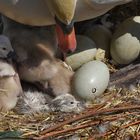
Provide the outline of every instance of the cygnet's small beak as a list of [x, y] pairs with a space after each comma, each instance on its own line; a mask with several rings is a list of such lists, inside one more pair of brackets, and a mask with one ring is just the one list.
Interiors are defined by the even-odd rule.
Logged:
[[16, 55], [15, 51], [11, 51], [7, 54], [7, 58], [10, 59], [16, 60], [17, 59], [17, 55]]

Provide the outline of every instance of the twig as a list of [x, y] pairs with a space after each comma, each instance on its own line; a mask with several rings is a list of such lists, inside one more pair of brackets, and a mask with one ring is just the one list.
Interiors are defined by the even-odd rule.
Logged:
[[117, 120], [117, 119], [125, 117], [133, 113], [127, 113], [129, 114], [124, 114], [120, 116], [110, 117], [106, 118], [102, 120], [95, 121], [91, 121], [85, 124], [72, 128], [64, 129], [66, 130], [55, 131], [48, 133], [38, 138], [36, 138], [34, 139], [41, 140], [46, 139], [53, 136], [54, 137], [59, 136], [63, 134], [71, 132], [75, 132], [77, 130], [82, 129], [93, 126], [93, 125], [97, 125], [100, 124], [101, 121], [104, 122]]
[[140, 121], [135, 121], [137, 122], [133, 122], [126, 125], [121, 126], [122, 129], [128, 128], [130, 126], [136, 125], [140, 124]]
[[[109, 121], [113, 121], [121, 117], [119, 116], [115, 117], [109, 118], [102, 120], [95, 121], [91, 121], [85, 124], [72, 128], [64, 129], [66, 130], [55, 131], [48, 133], [36, 139], [41, 140], [42, 140], [52, 136], [55, 137], [53, 136], [57, 136], [65, 133], [74, 132], [77, 130], [82, 129], [93, 126], [94, 125], [100, 124], [101, 121], [104, 122]], [[125, 115], [126, 117], [126, 114]]]
[[[97, 108], [89, 108], [89, 110], [83, 113], [83, 114], [83, 115], [79, 115], [79, 118], [78, 116], [74, 118], [74, 121], [71, 120], [72, 122], [68, 122], [68, 123], [72, 123], [73, 122], [81, 119], [84, 118], [86, 118], [86, 116], [86, 115], [85, 116], [85, 117], [84, 116], [84, 113], [85, 114], [90, 114], [88, 113], [92, 111], [93, 112], [95, 112], [100, 109], [104, 106], [105, 106], [107, 102], [113, 98], [114, 95], [115, 97], [115, 94], [114, 94], [110, 97], [108, 98], [110, 99], [108, 99], [103, 103], [97, 106], [95, 107]], [[50, 129], [47, 129], [41, 132], [40, 134], [42, 135], [46, 133], [50, 132], [58, 128], [59, 128], [59, 126], [57, 127], [56, 125], [56, 128], [51, 127]], [[63, 126], [62, 124], [60, 127]], [[91, 110], [92, 109], [94, 110]], [[59, 124], [58, 123], [58, 125], [59, 125]], [[64, 125], [65, 125], [65, 124], [64, 123]], [[54, 125], [54, 127], [55, 127], [55, 126]]]
[[136, 86], [138, 81], [140, 80], [140, 70], [139, 72], [140, 67], [140, 63], [136, 63], [138, 64], [131, 64], [123, 68], [122, 68], [118, 71], [112, 74], [111, 75], [109, 86], [110, 87], [114, 86], [118, 88], [128, 88], [132, 85]]
[[[41, 132], [40, 134], [42, 135], [46, 133], [50, 132], [66, 124], [68, 124], [79, 120], [83, 119], [87, 117], [89, 112], [91, 112], [91, 108], [90, 111], [86, 111], [84, 114], [76, 116], [77, 117], [70, 119], [72, 120], [67, 120], [61, 123], [57, 124], [54, 126]], [[95, 112], [100, 109], [100, 108], [104, 106], [104, 104], [101, 104], [101, 105], [96, 108], [97, 109], [92, 110], [92, 112]]]
[[46, 139], [52, 136], [55, 137], [53, 136], [58, 136], [65, 133], [73, 132], [77, 130], [82, 129], [93, 126], [94, 125], [98, 124], [101, 122], [99, 121], [93, 121], [95, 122], [90, 123], [92, 122], [82, 125], [76, 127], [63, 130], [58, 131], [54, 131], [46, 134], [38, 138], [37, 139], [37, 140], [41, 140]]
[[[140, 124], [140, 121], [136, 121], [136, 122], [129, 123], [129, 124], [121, 126], [120, 129], [124, 129], [129, 127], [130, 126], [136, 125]], [[94, 138], [104, 137], [109, 135], [112, 134], [112, 131], [108, 131], [108, 132], [103, 133], [95, 136]]]
[[94, 140], [94, 138], [88, 138], [88, 140]]
[[124, 111], [136, 109], [140, 109], [140, 106], [127, 106], [129, 107], [124, 107], [114, 108], [108, 109], [104, 109], [97, 111], [95, 110], [87, 112], [87, 114], [84, 114], [76, 116], [76, 117], [69, 120], [67, 120], [61, 123], [57, 124], [54, 126], [41, 132], [40, 134], [43, 135], [54, 130], [56, 130], [56, 129], [61, 127], [67, 124], [73, 123], [74, 122], [85, 118], [90, 117], [97, 115], [100, 115], [106, 113], [114, 113], [120, 111]]

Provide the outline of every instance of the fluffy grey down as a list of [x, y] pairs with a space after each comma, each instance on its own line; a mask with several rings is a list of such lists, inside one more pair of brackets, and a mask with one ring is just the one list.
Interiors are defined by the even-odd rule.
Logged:
[[28, 92], [24, 92], [24, 96], [21, 96], [19, 100], [18, 101], [17, 105], [15, 109], [15, 111], [19, 113], [20, 114], [29, 114], [45, 112], [57, 111], [66, 112], [73, 112], [77, 113], [81, 112], [84, 108], [84, 106], [81, 102], [76, 100], [72, 95], [68, 94], [66, 94], [60, 95], [53, 99], [49, 98], [48, 95], [45, 94], [41, 92], [35, 91], [26, 91]]

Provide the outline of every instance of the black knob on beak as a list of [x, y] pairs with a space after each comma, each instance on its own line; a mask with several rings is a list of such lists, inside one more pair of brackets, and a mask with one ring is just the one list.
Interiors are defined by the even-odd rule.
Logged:
[[55, 16], [55, 20], [57, 24], [61, 27], [64, 33], [64, 34], [68, 34], [71, 33], [74, 26], [74, 22], [73, 21], [69, 24], [67, 25], [63, 23], [56, 17]]

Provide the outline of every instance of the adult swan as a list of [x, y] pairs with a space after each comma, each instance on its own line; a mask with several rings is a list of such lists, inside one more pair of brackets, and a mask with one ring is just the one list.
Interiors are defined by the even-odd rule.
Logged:
[[56, 29], [58, 37], [59, 46], [63, 52], [71, 52], [75, 50], [76, 46], [76, 42], [74, 28], [73, 23], [79, 21], [81, 21], [97, 17], [105, 13], [112, 8], [118, 5], [124, 4], [129, 2], [132, 0], [0, 0], [0, 13], [18, 22], [25, 24], [34, 26], [38, 26], [51, 25], [56, 24]]

